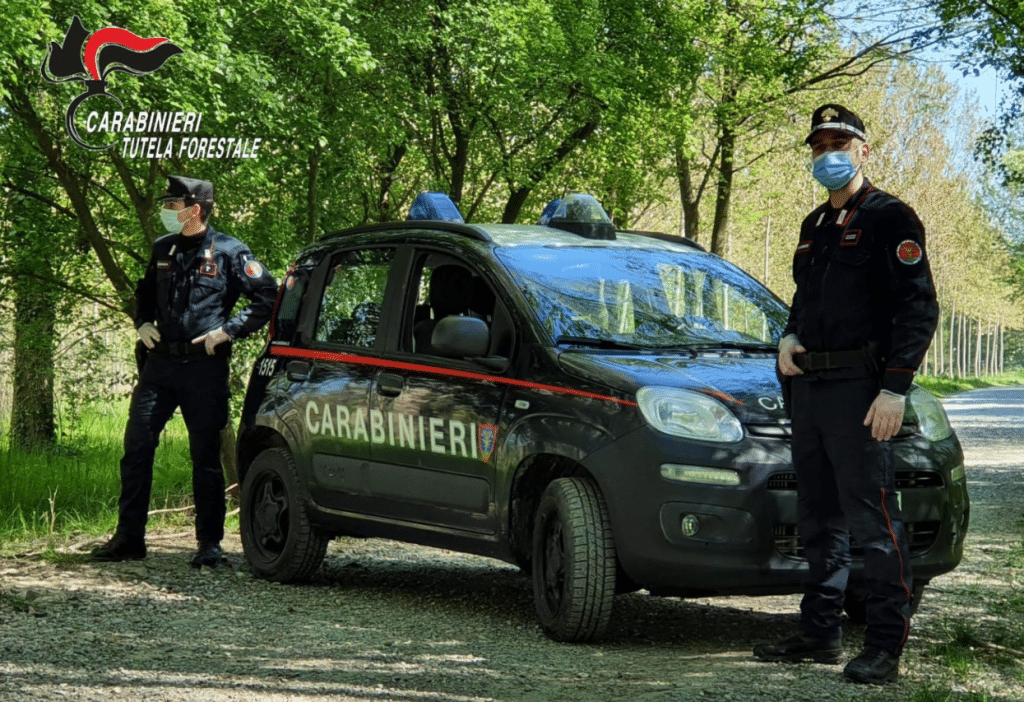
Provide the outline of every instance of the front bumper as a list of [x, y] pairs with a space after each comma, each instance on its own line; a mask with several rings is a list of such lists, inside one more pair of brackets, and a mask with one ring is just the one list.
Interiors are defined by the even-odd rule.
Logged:
[[[666, 437], [644, 427], [589, 456], [584, 462], [606, 496], [620, 565], [632, 580], [655, 594], [694, 596], [717, 594], [780, 594], [800, 592], [806, 569], [796, 525], [796, 478], [791, 465], [789, 442], [785, 436], [754, 435], [748, 426], [746, 439], [734, 445], [703, 444]], [[960, 561], [970, 514], [965, 479], [954, 479], [954, 470], [964, 462], [956, 436], [934, 444], [917, 435], [894, 439], [894, 456], [901, 510], [910, 538], [911, 563], [915, 579], [925, 581], [955, 568]], [[734, 469], [740, 475], [740, 486], [728, 487], [671, 481], [661, 477], [660, 466], [666, 463]], [[851, 581], [862, 579], [863, 564], [858, 547], [853, 543]]]

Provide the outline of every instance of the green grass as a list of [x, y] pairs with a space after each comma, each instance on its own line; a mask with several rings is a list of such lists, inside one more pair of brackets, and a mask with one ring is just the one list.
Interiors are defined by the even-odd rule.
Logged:
[[1024, 385], [1024, 371], [1019, 370], [995, 376], [952, 379], [948, 378], [922, 375], [915, 376], [916, 383], [939, 397], [946, 397], [961, 392], [974, 389], [993, 387]]
[[915, 689], [908, 702], [989, 702], [988, 694], [976, 692], [958, 693], [932, 684]]
[[[117, 518], [117, 504], [120, 488], [119, 465], [123, 450], [123, 436], [128, 408], [128, 399], [120, 402], [99, 404], [83, 409], [76, 421], [73, 435], [64, 437], [56, 446], [37, 452], [25, 452], [12, 447], [5, 428], [0, 441], [0, 548], [5, 551], [39, 538], [61, 541], [79, 533], [97, 536], [114, 528]], [[151, 510], [191, 503], [191, 467], [186, 429], [179, 415], [167, 425], [156, 453]]]

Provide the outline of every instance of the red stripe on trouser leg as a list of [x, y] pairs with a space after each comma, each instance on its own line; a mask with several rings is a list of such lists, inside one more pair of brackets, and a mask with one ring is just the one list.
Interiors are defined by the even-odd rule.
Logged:
[[[893, 543], [899, 563], [900, 577], [900, 582], [906, 594], [908, 605], [910, 604], [912, 597], [912, 593], [905, 580], [902, 555], [899, 548], [898, 540], [892, 527], [892, 522], [888, 511], [885, 506], [886, 492], [885, 488], [880, 488], [881, 496], [881, 507], [886, 520], [888, 531]], [[909, 619], [905, 616], [904, 634], [901, 643], [901, 647], [907, 640], [909, 633]]]

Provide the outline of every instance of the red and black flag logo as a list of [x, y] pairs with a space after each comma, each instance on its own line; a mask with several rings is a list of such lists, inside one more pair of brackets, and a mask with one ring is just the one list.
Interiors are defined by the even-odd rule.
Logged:
[[121, 107], [121, 100], [106, 91], [106, 76], [117, 70], [139, 76], [157, 70], [173, 55], [184, 52], [166, 38], [144, 38], [124, 29], [113, 27], [104, 28], [90, 34], [76, 14], [60, 46], [52, 41], [41, 68], [42, 77], [53, 84], [79, 80], [85, 83], [86, 91], [74, 99], [69, 107], [66, 118], [66, 128], [70, 137], [83, 148], [94, 150], [110, 148], [113, 144], [105, 146], [91, 146], [81, 141], [74, 123], [74, 115], [80, 104], [90, 97], [102, 95], [111, 98]]

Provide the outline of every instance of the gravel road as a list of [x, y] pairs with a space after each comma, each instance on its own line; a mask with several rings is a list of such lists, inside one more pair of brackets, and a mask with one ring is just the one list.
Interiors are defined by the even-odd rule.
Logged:
[[[749, 654], [754, 643], [792, 633], [799, 597], [676, 600], [636, 594], [618, 597], [610, 637], [597, 645], [564, 645], [547, 640], [535, 622], [529, 581], [510, 566], [482, 558], [376, 540], [335, 540], [316, 582], [305, 586], [283, 586], [254, 579], [246, 570], [237, 535], [225, 541], [231, 563], [219, 569], [195, 571], [186, 565], [193, 545], [187, 534], [156, 533], [146, 562], [92, 564], [83, 556], [96, 541], [73, 543], [67, 563], [55, 564], [32, 555], [0, 559], [0, 701], [70, 700], [225, 701], [390, 700], [401, 702], [562, 702], [715, 700], [719, 702], [908, 700], [923, 683], [987, 694], [989, 702], [1024, 700], [1024, 676], [993, 668], [957, 679], [930, 649], [946, 638], [950, 623], [962, 617], [981, 626], [989, 616], [983, 601], [1002, 597], [1022, 579], [1006, 562], [1006, 552], [1020, 541], [1022, 457], [1024, 450], [1024, 388], [973, 391], [950, 399], [946, 406], [966, 449], [973, 518], [964, 562], [957, 571], [934, 581], [917, 617], [899, 683], [885, 688], [857, 686], [843, 681], [841, 666], [763, 664]], [[862, 628], [847, 626], [847, 652], [852, 657], [860, 647]]]

